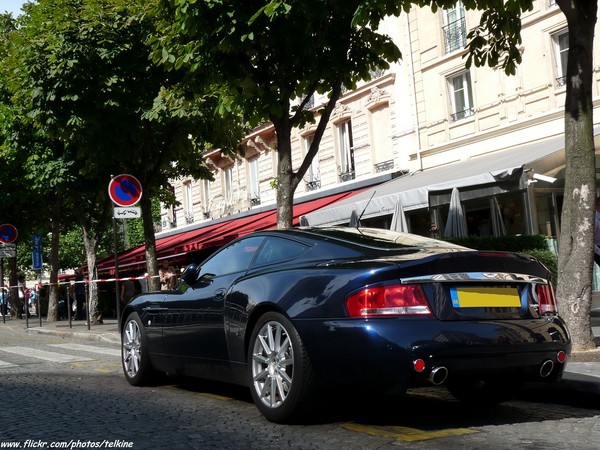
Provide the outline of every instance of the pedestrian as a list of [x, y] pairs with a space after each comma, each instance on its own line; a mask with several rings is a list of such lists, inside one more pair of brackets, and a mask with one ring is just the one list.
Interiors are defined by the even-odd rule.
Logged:
[[30, 316], [27, 303], [26, 295], [25, 278], [23, 275], [18, 275], [18, 282], [17, 286], [19, 303], [19, 318], [22, 318], [24, 312], [29, 318]]
[[135, 293], [135, 286], [132, 280], [130, 279], [125, 279], [125, 280], [121, 282], [121, 302], [124, 306], [125, 305], [129, 302], [134, 295]]
[[86, 293], [85, 284], [83, 273], [81, 269], [75, 269], [75, 283], [73, 288], [74, 298], [76, 306], [76, 311], [75, 320], [85, 320], [84, 308], [85, 302]]
[[7, 304], [8, 296], [6, 292], [6, 287], [5, 289], [3, 285], [0, 289], [0, 317], [7, 315]]
[[175, 276], [174, 271], [171, 270], [172, 267], [165, 265], [159, 269], [159, 277], [161, 290], [171, 290], [174, 286], [174, 282], [173, 277]]
[[34, 288], [29, 291], [29, 307], [33, 310], [36, 315], [37, 313], [37, 307], [36, 303], [37, 297], [36, 288]]

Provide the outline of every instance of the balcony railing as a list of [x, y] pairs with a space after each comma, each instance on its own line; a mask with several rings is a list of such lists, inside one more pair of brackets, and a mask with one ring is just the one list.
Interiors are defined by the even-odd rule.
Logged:
[[464, 48], [466, 41], [466, 22], [464, 18], [461, 18], [443, 27], [444, 36], [445, 42], [445, 52], [448, 53]]
[[261, 201], [260, 196], [255, 194], [255, 195], [250, 196], [249, 200], [252, 206], [257, 206], [261, 204]]
[[475, 111], [474, 108], [470, 108], [454, 113], [450, 115], [452, 123], [453, 122], [475, 115]]
[[374, 164], [374, 168], [376, 173], [382, 172], [393, 169], [394, 165], [394, 161], [392, 160], [387, 160], [389, 161], [385, 161], [378, 163]]
[[306, 181], [306, 187], [308, 191], [311, 191], [319, 189], [321, 187], [321, 183], [320, 180], [312, 180], [310, 181]]
[[341, 183], [342, 182], [344, 182], [352, 180], [355, 178], [355, 171], [352, 170], [352, 171], [343, 172], [339, 175]]

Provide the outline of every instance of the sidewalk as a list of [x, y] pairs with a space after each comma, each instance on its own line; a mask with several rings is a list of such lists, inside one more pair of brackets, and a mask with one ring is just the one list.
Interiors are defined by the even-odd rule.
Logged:
[[[100, 325], [88, 325], [87, 321], [72, 321], [70, 326], [67, 320], [47, 323], [43, 317], [41, 328], [38, 316], [34, 316], [29, 319], [27, 328], [25, 319], [7, 319], [5, 324], [0, 316], [0, 327], [9, 327], [15, 331], [24, 331], [28, 333], [35, 333], [78, 338], [120, 344], [120, 337], [116, 318], [104, 319], [104, 323]], [[576, 392], [600, 395], [600, 349], [572, 354], [567, 363], [562, 381], [550, 389], [565, 392]], [[600, 337], [600, 309], [592, 310], [592, 330], [595, 337]], [[550, 388], [544, 383], [531, 383], [530, 388], [546, 390]]]
[[34, 333], [74, 337], [83, 339], [101, 341], [120, 344], [120, 337], [117, 322], [114, 318], [103, 320], [103, 324], [97, 325], [89, 324], [89, 330], [87, 321], [73, 321], [63, 320], [52, 322], [46, 322], [45, 316], [42, 318], [41, 327], [39, 317], [33, 316], [28, 319], [28, 325], [25, 319], [21, 319], [7, 318], [5, 324], [2, 317], [0, 317], [0, 327], [6, 326], [16, 331], [22, 330], [28, 333]]

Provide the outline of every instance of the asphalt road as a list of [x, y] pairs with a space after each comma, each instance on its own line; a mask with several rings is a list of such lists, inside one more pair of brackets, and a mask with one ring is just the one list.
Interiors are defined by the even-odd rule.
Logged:
[[212, 449], [399, 449], [510, 449], [514, 448], [575, 449], [600, 449], [600, 397], [593, 395], [568, 396], [563, 393], [544, 390], [530, 390], [518, 399], [483, 411], [475, 411], [456, 402], [441, 388], [414, 390], [404, 397], [372, 399], [368, 402], [356, 402], [350, 392], [345, 399], [330, 399], [337, 407], [305, 423], [296, 425], [279, 425], [268, 422], [256, 411], [247, 390], [222, 384], [168, 378], [162, 385], [137, 389], [129, 385], [121, 374], [118, 343], [78, 340], [71, 337], [31, 334], [3, 329], [0, 333], [0, 448], [58, 448]]

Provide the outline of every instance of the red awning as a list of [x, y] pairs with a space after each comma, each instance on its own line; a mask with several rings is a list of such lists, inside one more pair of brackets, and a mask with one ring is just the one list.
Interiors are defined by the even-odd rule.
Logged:
[[[156, 244], [157, 260], [172, 259], [183, 256], [188, 253], [213, 247], [217, 248], [236, 238], [256, 231], [276, 228], [277, 222], [276, 208], [273, 209], [217, 223], [207, 222], [196, 229], [157, 239]], [[336, 194], [297, 204], [293, 208], [293, 225], [298, 225], [301, 216], [361, 192], [363, 189]], [[145, 265], [145, 244], [138, 247], [124, 251], [119, 254], [119, 268], [124, 270]], [[98, 269], [99, 273], [114, 272], [114, 257], [108, 257], [98, 262]]]

